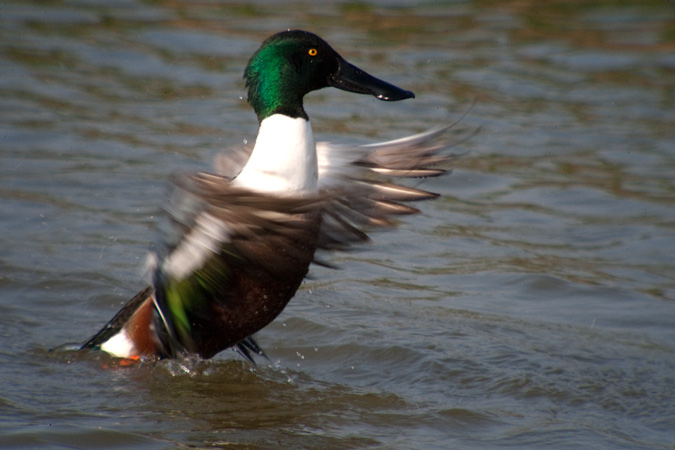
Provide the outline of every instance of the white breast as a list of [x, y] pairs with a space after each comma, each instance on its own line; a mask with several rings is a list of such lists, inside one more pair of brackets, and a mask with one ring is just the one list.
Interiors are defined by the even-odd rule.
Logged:
[[300, 118], [295, 119], [281, 114], [276, 114], [263, 120], [260, 126], [254, 149], [248, 161], [240, 173], [232, 182], [234, 186], [242, 187], [261, 192], [282, 194], [287, 193], [313, 193], [317, 191], [317, 180], [318, 176], [317, 159], [314, 139], [311, 126], [308, 120]]

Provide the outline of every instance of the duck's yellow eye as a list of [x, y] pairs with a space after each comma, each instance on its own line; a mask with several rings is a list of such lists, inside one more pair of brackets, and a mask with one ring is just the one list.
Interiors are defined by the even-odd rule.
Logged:
[[309, 48], [308, 54], [311, 56], [316, 56], [318, 52], [317, 49], [313, 48], [311, 48], [310, 50]]

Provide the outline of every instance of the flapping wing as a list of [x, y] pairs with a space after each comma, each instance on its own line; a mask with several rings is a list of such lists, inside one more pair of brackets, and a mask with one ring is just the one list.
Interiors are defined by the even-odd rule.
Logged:
[[419, 134], [387, 142], [360, 146], [338, 146], [325, 143], [317, 143], [319, 166], [319, 189], [328, 199], [324, 211], [319, 246], [324, 249], [346, 249], [353, 243], [369, 241], [365, 230], [375, 227], [392, 226], [394, 216], [416, 213], [420, 210], [403, 203], [437, 198], [438, 194], [393, 183], [392, 178], [416, 178], [435, 177], [448, 173], [447, 164], [458, 155], [450, 152], [450, 148], [460, 142], [450, 140], [448, 132], [453, 125], [428, 130]]
[[[154, 272], [155, 302], [159, 317], [158, 327], [164, 334], [160, 338], [167, 354], [172, 356], [184, 350], [208, 355], [208, 340], [212, 338], [208, 330], [223, 325], [216, 320], [238, 308], [247, 308], [241, 291], [242, 279], [288, 280], [306, 275], [298, 268], [312, 260], [317, 238], [318, 219], [323, 203], [318, 197], [278, 198], [231, 186], [229, 179], [218, 175], [203, 173], [174, 176], [167, 207], [170, 219], [170, 229], [166, 235], [166, 247], [158, 255]], [[235, 345], [258, 329], [247, 329], [245, 324], [240, 328], [234, 324], [228, 332], [232, 335], [232, 342], [218, 343], [222, 346]], [[251, 341], [246, 341], [238, 347], [246, 357], [247, 351], [258, 353], [260, 349]], [[239, 321], [245, 314], [238, 309], [232, 320]]]

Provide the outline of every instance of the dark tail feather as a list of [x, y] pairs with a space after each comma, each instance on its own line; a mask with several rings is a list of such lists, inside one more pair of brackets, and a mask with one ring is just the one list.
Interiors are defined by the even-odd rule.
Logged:
[[121, 330], [124, 325], [136, 311], [153, 293], [153, 287], [147, 286], [131, 299], [126, 304], [104, 327], [85, 343], [79, 349], [100, 349], [100, 346]]

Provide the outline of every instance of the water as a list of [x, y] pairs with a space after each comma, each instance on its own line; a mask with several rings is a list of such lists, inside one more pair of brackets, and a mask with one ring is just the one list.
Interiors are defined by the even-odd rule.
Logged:
[[[237, 4], [121, 1], [4, 2], [0, 10], [0, 431], [2, 448], [419, 448], [672, 448], [675, 443], [675, 208], [674, 8], [667, 2], [627, 2], [595, 6], [581, 2], [356, 2], [319, 6], [271, 1]], [[253, 367], [228, 351], [211, 361], [174, 361], [128, 368], [103, 355], [47, 351], [56, 345], [88, 339], [144, 282], [141, 270], [145, 253], [158, 236], [157, 218], [167, 175], [173, 171], [205, 169], [219, 150], [255, 137], [256, 119], [246, 104], [241, 74], [248, 58], [266, 36], [286, 28], [304, 28], [323, 36], [354, 64], [418, 94], [416, 99], [392, 105], [330, 89], [311, 94], [306, 105], [318, 138], [348, 142], [391, 139], [461, 118], [460, 133], [483, 128], [461, 148], [469, 153], [457, 161], [453, 175], [423, 185], [444, 195], [395, 231], [374, 234], [374, 244], [354, 253], [329, 256], [342, 270], [316, 269], [281, 317], [257, 336], [272, 360]]]

